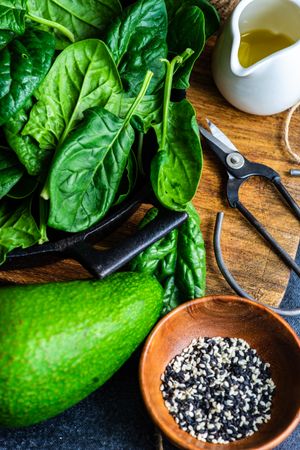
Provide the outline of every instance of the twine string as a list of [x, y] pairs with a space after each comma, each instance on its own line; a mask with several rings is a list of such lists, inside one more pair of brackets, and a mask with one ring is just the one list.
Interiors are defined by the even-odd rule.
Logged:
[[293, 149], [290, 143], [289, 138], [289, 134], [291, 123], [292, 118], [297, 109], [300, 107], [300, 100], [298, 103], [293, 106], [290, 110], [288, 114], [285, 122], [284, 137], [285, 148], [293, 159], [299, 164], [300, 164], [300, 157]]

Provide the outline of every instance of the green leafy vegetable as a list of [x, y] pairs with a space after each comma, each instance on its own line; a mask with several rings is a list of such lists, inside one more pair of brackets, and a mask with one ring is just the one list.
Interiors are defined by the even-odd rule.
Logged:
[[0, 30], [8, 30], [13, 32], [17, 34], [22, 34], [25, 30], [25, 22], [26, 4], [26, 0], [0, 0]]
[[[210, 37], [214, 33], [218, 30], [220, 22], [219, 14], [215, 8], [210, 2], [209, 0], [185, 0], [184, 2], [181, 0], [165, 0], [166, 5], [170, 24], [169, 26], [171, 29], [171, 22], [182, 7], [197, 7], [203, 11], [205, 18], [205, 30], [206, 38]], [[189, 34], [191, 34], [196, 31], [194, 28], [190, 27]], [[180, 28], [178, 30], [180, 33]]]
[[125, 171], [124, 171], [118, 190], [114, 203], [114, 207], [115, 206], [123, 202], [130, 194], [133, 190], [135, 186], [137, 179], [138, 174], [137, 173], [138, 168], [137, 167], [137, 163], [136, 158], [133, 151], [131, 151], [128, 158]]
[[[146, 95], [138, 106], [134, 113], [132, 121], [136, 129], [144, 134], [146, 134], [152, 126], [160, 122], [162, 110], [162, 102], [163, 96], [161, 92], [156, 93], [158, 94]], [[113, 94], [104, 108], [121, 118], [125, 117], [136, 98], [130, 96], [126, 93], [123, 92], [119, 94]]]
[[23, 171], [18, 162], [15, 156], [12, 152], [2, 149], [0, 151], [0, 199], [4, 197], [21, 178], [23, 174]]
[[175, 308], [180, 305], [181, 301], [180, 296], [180, 292], [176, 285], [176, 280], [175, 276], [171, 276], [166, 279], [166, 280], [163, 287], [164, 287], [165, 293], [164, 291], [163, 305], [162, 316], [166, 315], [169, 312]]
[[12, 118], [6, 123], [3, 129], [8, 143], [26, 169], [29, 175], [38, 175], [42, 172], [49, 157], [49, 152], [39, 148], [39, 147], [30, 136], [23, 136], [21, 133], [25, 124], [28, 122], [28, 113], [32, 106], [32, 101], [30, 98], [22, 109]]
[[183, 2], [180, 0], [166, 0], [169, 21], [168, 34], [168, 40], [169, 53], [171, 57], [182, 53], [187, 48], [191, 48], [195, 53], [174, 73], [173, 87], [179, 89], [187, 89], [189, 86], [189, 78], [195, 62], [202, 52], [206, 39], [218, 29], [219, 25], [219, 16], [214, 7], [207, 0], [187, 0]]
[[[160, 262], [176, 249], [176, 244], [177, 240], [178, 230], [173, 230], [168, 236], [158, 241], [138, 255], [134, 259], [131, 263], [131, 270], [133, 271], [146, 273], [151, 275], [156, 274], [159, 270], [159, 266]], [[144, 218], [141, 222], [139, 226], [140, 229], [144, 228], [147, 224], [153, 220], [158, 216], [159, 210], [156, 208], [151, 208], [147, 213]]]
[[177, 103], [170, 102], [170, 98], [173, 74], [176, 64], [184, 62], [185, 56], [175, 58], [171, 63], [167, 62], [168, 67], [165, 88], [163, 119], [161, 124], [154, 126], [159, 145], [159, 149], [151, 164], [151, 181], [153, 189], [159, 201], [166, 207], [175, 210], [183, 210], [195, 195], [198, 185], [202, 168], [202, 153], [197, 122], [194, 110], [191, 104], [185, 99]]
[[121, 13], [121, 6], [118, 0], [58, 0], [27, 0], [27, 6], [29, 14], [43, 18], [53, 22], [57, 22], [66, 28], [74, 35], [76, 40], [82, 40], [87, 38], [103, 36], [106, 29], [113, 19]]
[[167, 54], [166, 35], [167, 37], [167, 14], [164, 0], [140, 0], [124, 10], [122, 16], [115, 21], [113, 26], [109, 31], [106, 41], [111, 51], [126, 89], [131, 95], [135, 96], [139, 91], [145, 76], [147, 70], [151, 70], [154, 74], [148, 93], [149, 94], [153, 93], [161, 83], [164, 76], [165, 70], [164, 66], [160, 62], [161, 58], [166, 58]]
[[202, 156], [198, 128], [194, 110], [191, 104], [186, 99], [178, 103], [171, 103], [168, 112], [168, 129], [165, 142], [161, 126], [155, 125], [155, 129], [160, 147], [157, 154], [152, 161], [151, 170], [151, 178], [152, 186], [157, 197], [162, 204], [166, 207], [175, 210], [183, 210], [196, 193], [201, 173], [202, 163]]
[[[205, 249], [203, 238], [200, 229], [200, 219], [193, 205], [189, 204], [187, 209], [189, 213], [189, 218], [178, 230], [174, 230], [165, 237], [148, 248], [134, 259], [131, 264], [131, 270], [155, 275], [165, 289], [163, 314], [165, 314], [184, 301], [195, 298], [202, 297], [205, 293], [206, 266]], [[151, 208], [139, 225], [141, 229], [157, 217], [159, 209]]]
[[42, 149], [55, 149], [57, 145], [61, 145], [70, 132], [82, 118], [85, 110], [94, 106], [105, 106], [112, 93], [117, 93], [121, 91], [122, 87], [116, 67], [106, 46], [103, 42], [95, 39], [90, 39], [69, 45], [56, 59], [44, 81], [35, 94], [38, 101], [33, 107], [30, 114], [30, 118], [21, 134], [32, 136], [39, 144]]
[[187, 48], [193, 49], [194, 53], [174, 74], [173, 87], [179, 89], [187, 89], [189, 86], [190, 75], [195, 62], [198, 58], [202, 51], [206, 41], [205, 30], [205, 20], [203, 12], [198, 7], [184, 7], [179, 9], [170, 24], [168, 37], [169, 47], [169, 52], [171, 56], [180, 54]]
[[35, 30], [29, 30], [22, 36], [14, 40], [0, 51], [0, 126], [8, 121], [24, 104], [41, 82], [49, 69], [54, 52], [55, 44], [53, 36], [43, 31]]
[[26, 200], [17, 206], [12, 202], [6, 202], [1, 204], [0, 209], [0, 264], [5, 261], [7, 253], [14, 249], [19, 247], [26, 248], [38, 242], [40, 237], [40, 233], [36, 223], [31, 213], [31, 200]]
[[38, 181], [36, 177], [32, 177], [27, 174], [24, 174], [21, 179], [17, 182], [7, 195], [10, 198], [18, 200], [27, 198], [27, 197], [31, 196], [37, 187], [38, 185]]
[[11, 31], [5, 30], [1, 30], [0, 33], [0, 50], [1, 50], [10, 42], [14, 39], [15, 35], [15, 33]]
[[199, 227], [199, 220], [198, 215], [196, 221], [194, 214], [189, 216], [189, 219], [181, 226], [178, 238], [176, 276], [177, 286], [181, 293], [182, 298], [187, 300], [202, 297], [205, 293], [206, 269], [206, 262], [205, 247], [203, 237]]
[[50, 177], [50, 214], [48, 224], [55, 228], [72, 232], [84, 230], [101, 219], [112, 205], [120, 184], [134, 139], [134, 130], [130, 124], [130, 120], [137, 106], [144, 96], [153, 74], [148, 72], [141, 90], [135, 102], [124, 119], [119, 118], [103, 108], [96, 107], [86, 112], [84, 120], [65, 143], [58, 151], [52, 166]]
[[[193, 65], [201, 52], [206, 38], [218, 28], [219, 20], [216, 10], [207, 0], [123, 0], [124, 5], [132, 4], [123, 10], [118, 0], [0, 0], [0, 143], [0, 199], [0, 261], [13, 249], [47, 241], [47, 225], [63, 230], [75, 232], [84, 230], [104, 217], [108, 210], [126, 199], [136, 185], [151, 181], [158, 203], [173, 210], [187, 210], [191, 216], [184, 225], [147, 250], [134, 261], [135, 269], [154, 274], [165, 288], [165, 313], [185, 299], [200, 294], [204, 284], [205, 264], [198, 217], [190, 202], [197, 188], [202, 166], [202, 155], [195, 113], [187, 99], [177, 103], [171, 101], [171, 88], [187, 89]], [[143, 222], [151, 220], [158, 211], [151, 210]], [[31, 201], [33, 205], [34, 218], [31, 213]], [[35, 222], [34, 217], [39, 218], [39, 226]], [[105, 43], [98, 38], [107, 38]]]

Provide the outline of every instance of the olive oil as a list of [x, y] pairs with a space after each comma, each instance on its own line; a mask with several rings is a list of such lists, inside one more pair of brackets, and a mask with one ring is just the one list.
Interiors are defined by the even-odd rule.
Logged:
[[266, 57], [295, 43], [295, 41], [286, 35], [282, 34], [276, 34], [269, 30], [265, 29], [257, 29], [248, 32], [241, 35], [241, 40], [238, 54], [240, 63], [243, 67], [247, 68]]

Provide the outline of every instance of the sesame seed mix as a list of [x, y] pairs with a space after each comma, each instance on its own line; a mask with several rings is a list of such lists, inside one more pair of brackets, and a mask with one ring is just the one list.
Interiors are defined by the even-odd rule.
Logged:
[[272, 397], [276, 386], [271, 378], [270, 365], [261, 360], [254, 349], [243, 339], [214, 337], [206, 338], [193, 339], [190, 345], [170, 361], [161, 377], [161, 390], [166, 407], [180, 428], [199, 440], [211, 443], [220, 443], [224, 444], [250, 436], [256, 432], [261, 424], [268, 422], [271, 416]]

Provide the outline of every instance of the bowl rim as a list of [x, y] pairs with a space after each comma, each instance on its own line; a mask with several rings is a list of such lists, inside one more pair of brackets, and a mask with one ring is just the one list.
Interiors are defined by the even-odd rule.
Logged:
[[[184, 303], [174, 309], [162, 318], [155, 326], [149, 335], [144, 345], [140, 359], [139, 370], [139, 380], [140, 388], [145, 406], [151, 418], [155, 424], [172, 443], [182, 449], [191, 450], [201, 450], [190, 443], [185, 443], [184, 440], [172, 431], [168, 427], [161, 423], [158, 416], [145, 387], [144, 372], [148, 354], [153, 340], [158, 331], [162, 328], [169, 319], [175, 315], [179, 314], [184, 310], [192, 306], [216, 300], [224, 300], [228, 302], [236, 301], [246, 303], [265, 312], [281, 323], [287, 330], [295, 342], [298, 347], [300, 353], [300, 339], [294, 330], [281, 316], [270, 309], [266, 306], [256, 301], [233, 295], [210, 295], [204, 297], [195, 299]], [[251, 450], [272, 450], [287, 438], [295, 429], [300, 422], [300, 408], [289, 425], [282, 431], [268, 441], [261, 445]], [[216, 449], [217, 444], [211, 444]]]

